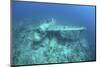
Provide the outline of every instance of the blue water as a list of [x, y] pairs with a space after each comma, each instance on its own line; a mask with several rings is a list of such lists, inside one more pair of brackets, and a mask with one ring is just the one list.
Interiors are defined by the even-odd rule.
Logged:
[[95, 49], [96, 49], [95, 45], [96, 47], [95, 38], [96, 33], [95, 30], [95, 23], [96, 25], [95, 12], [96, 14], [95, 9], [96, 9], [95, 6], [87, 6], [77, 5], [73, 5], [65, 4], [67, 5], [60, 4], [56, 4], [42, 3], [26, 2], [14, 2], [12, 5], [12, 27], [14, 28], [19, 26], [20, 22], [22, 22], [22, 24], [32, 24], [36, 25], [43, 22], [45, 20], [50, 20], [52, 17], [55, 18], [57, 23], [62, 25], [75, 26], [82, 26], [86, 28], [85, 35], [87, 42], [88, 40], [88, 45], [90, 52], [91, 50], [90, 56], [91, 54], [91, 57], [95, 59], [95, 55], [96, 57], [95, 52], [96, 54]]

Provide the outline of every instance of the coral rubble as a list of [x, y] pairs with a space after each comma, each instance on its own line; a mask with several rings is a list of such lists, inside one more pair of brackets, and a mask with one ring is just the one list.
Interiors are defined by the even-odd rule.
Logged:
[[84, 35], [81, 35], [84, 33], [85, 29], [84, 27], [66, 26], [58, 25], [56, 24], [56, 20], [52, 18], [51, 21], [45, 22], [47, 23], [42, 23], [42, 24], [35, 28], [33, 27], [35, 26], [30, 25], [31, 29], [27, 26], [25, 27], [26, 26], [21, 26], [21, 28], [15, 29], [14, 28], [13, 37], [13, 43], [11, 44], [13, 44], [12, 48], [13, 46], [13, 51], [12, 55], [13, 59], [13, 64], [17, 65], [36, 64], [54, 63], [69, 62], [85, 61], [90, 60], [88, 54], [88, 48], [83, 45], [87, 45], [87, 43], [85, 39]]

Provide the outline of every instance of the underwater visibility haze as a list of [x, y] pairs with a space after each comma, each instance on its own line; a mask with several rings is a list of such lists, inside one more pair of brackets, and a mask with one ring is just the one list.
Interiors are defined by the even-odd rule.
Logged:
[[96, 7], [94, 6], [79, 5], [65, 4], [44, 3], [40, 2], [21, 2], [16, 1], [12, 3], [12, 46], [11, 44], [12, 52], [12, 56], [11, 61], [12, 59], [12, 65], [18, 65], [43, 64], [62, 63], [76, 62], [91, 61], [95, 61], [96, 59], [96, 36], [96, 31], [95, 27], [96, 21], [95, 15]]

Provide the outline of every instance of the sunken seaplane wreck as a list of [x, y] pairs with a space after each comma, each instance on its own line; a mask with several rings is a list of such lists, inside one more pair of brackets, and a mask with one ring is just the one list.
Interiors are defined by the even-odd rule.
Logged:
[[55, 41], [59, 42], [63, 42], [62, 46], [63, 45], [65, 45], [67, 41], [68, 42], [74, 42], [80, 39], [81, 33], [81, 32], [85, 30], [85, 28], [83, 27], [74, 27], [66, 26], [56, 25], [56, 20], [55, 20], [52, 18], [50, 22], [47, 22], [42, 24], [38, 27], [34, 29], [33, 38], [33, 44], [37, 44], [38, 46], [39, 42], [42, 46], [42, 41], [43, 43], [45, 39], [48, 38], [50, 42], [52, 39], [57, 39]]

